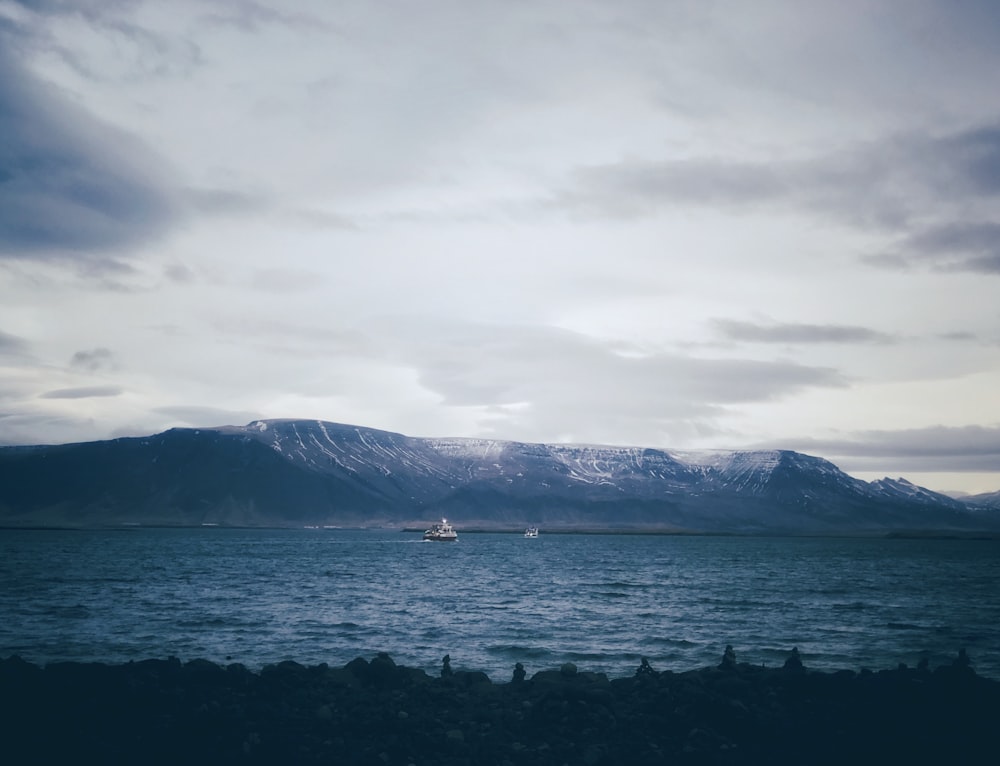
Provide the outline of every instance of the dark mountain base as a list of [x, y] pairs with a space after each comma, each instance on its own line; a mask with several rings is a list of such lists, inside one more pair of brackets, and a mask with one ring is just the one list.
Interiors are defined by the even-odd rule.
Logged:
[[483, 673], [458, 671], [439, 678], [397, 665], [384, 653], [369, 662], [360, 658], [339, 669], [286, 662], [254, 673], [239, 665], [223, 667], [205, 661], [151, 660], [123, 665], [60, 663], [41, 668], [14, 657], [0, 661], [0, 759], [6, 764], [53, 763], [272, 764], [510, 764], [777, 764], [996, 763], [995, 725], [1000, 708], [1000, 682], [977, 676], [961, 655], [952, 667], [828, 673], [806, 671], [793, 655], [782, 670], [738, 664], [730, 654], [719, 667], [681, 673], [657, 672], [644, 664], [633, 677], [609, 680], [602, 674], [579, 672], [571, 665], [531, 676], [495, 684]]

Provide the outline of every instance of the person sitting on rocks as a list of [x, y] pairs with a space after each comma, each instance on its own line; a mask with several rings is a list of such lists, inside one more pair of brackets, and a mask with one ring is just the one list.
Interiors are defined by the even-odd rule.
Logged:
[[640, 665], [637, 669], [635, 674], [637, 677], [655, 675], [656, 671], [651, 667], [647, 658], [643, 657]]
[[790, 654], [786, 659], [783, 666], [784, 669], [790, 671], [800, 671], [805, 670], [797, 647], [793, 647]]
[[524, 681], [526, 676], [526, 672], [521, 662], [517, 662], [514, 669], [513, 673], [512, 682], [516, 683], [520, 683]]
[[735, 652], [731, 645], [727, 645], [723, 655], [722, 661], [718, 667], [723, 670], [735, 670], [737, 664]]

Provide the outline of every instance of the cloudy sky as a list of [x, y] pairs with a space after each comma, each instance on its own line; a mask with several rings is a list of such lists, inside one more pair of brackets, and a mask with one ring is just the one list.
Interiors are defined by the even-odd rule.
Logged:
[[826, 457], [861, 479], [900, 475], [937, 490], [1000, 490], [1000, 4], [990, 0], [366, 0], [0, 0], [0, 444], [61, 443], [289, 416], [352, 423], [417, 435], [636, 445], [675, 449], [781, 447]]

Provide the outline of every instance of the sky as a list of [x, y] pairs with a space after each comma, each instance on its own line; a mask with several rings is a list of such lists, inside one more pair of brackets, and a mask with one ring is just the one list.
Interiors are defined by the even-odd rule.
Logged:
[[418, 435], [640, 446], [665, 449], [793, 449], [826, 458], [862, 480], [898, 475], [937, 491], [1000, 491], [1000, 5], [992, 0], [372, 0], [0, 0], [0, 444], [68, 443], [280, 418], [322, 419]]

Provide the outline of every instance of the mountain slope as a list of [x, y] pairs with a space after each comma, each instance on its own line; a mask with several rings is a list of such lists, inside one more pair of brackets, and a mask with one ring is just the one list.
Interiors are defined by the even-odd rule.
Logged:
[[280, 526], [317, 525], [359, 526], [420, 524], [445, 514], [467, 527], [514, 528], [532, 523], [554, 528], [637, 529], [745, 533], [869, 533], [892, 530], [967, 530], [1000, 528], [994, 512], [934, 493], [899, 479], [867, 483], [848, 476], [826, 460], [789, 451], [692, 453], [628, 447], [538, 444], [476, 439], [424, 439], [351, 425], [299, 420], [270, 420], [239, 426], [171, 430], [154, 436], [58, 446], [0, 448], [0, 524], [82, 526], [130, 524]]
[[1000, 491], [985, 493], [973, 495], [967, 495], [957, 499], [962, 503], [969, 506], [977, 506], [985, 508], [991, 508], [1000, 510]]

